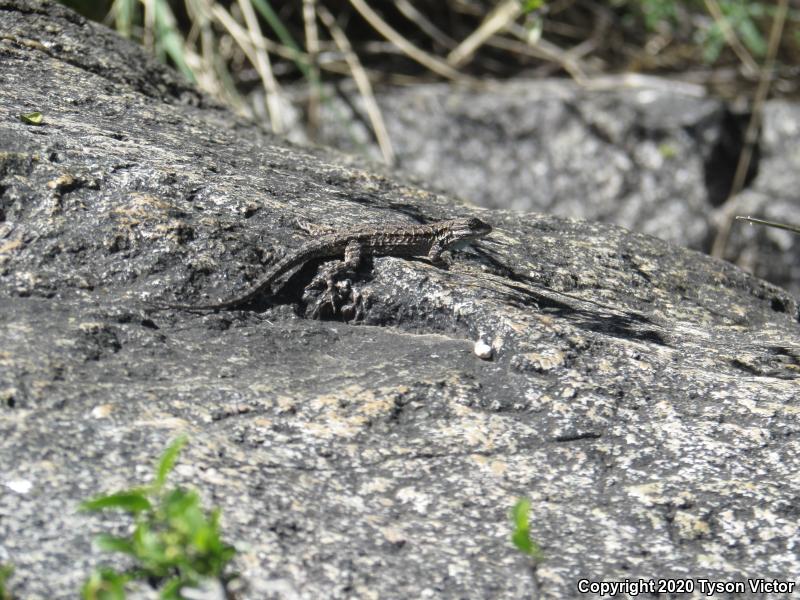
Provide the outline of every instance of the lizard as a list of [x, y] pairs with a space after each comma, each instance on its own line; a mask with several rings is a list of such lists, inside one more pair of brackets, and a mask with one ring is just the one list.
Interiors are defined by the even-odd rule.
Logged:
[[492, 231], [491, 225], [475, 217], [448, 220], [425, 224], [397, 225], [356, 229], [322, 235], [305, 244], [276, 263], [248, 290], [229, 299], [205, 304], [190, 304], [170, 303], [158, 304], [157, 307], [185, 310], [219, 310], [230, 309], [244, 304], [272, 286], [281, 276], [311, 260], [343, 258], [345, 267], [356, 270], [364, 256], [394, 256], [399, 257], [426, 256], [433, 263], [440, 263], [444, 251], [486, 236]]

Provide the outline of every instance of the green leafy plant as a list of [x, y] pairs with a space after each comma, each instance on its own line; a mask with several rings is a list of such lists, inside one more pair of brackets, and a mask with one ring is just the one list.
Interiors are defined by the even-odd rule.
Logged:
[[639, 0], [639, 9], [642, 13], [646, 27], [651, 31], [655, 30], [664, 23], [674, 24], [678, 19], [677, 2], [672, 0]]
[[530, 534], [529, 516], [530, 508], [530, 500], [526, 498], [519, 498], [511, 510], [510, 514], [513, 530], [511, 538], [513, 544], [523, 553], [531, 557], [533, 560], [538, 561], [544, 558], [542, 552], [538, 545], [531, 539]]
[[94, 572], [82, 587], [82, 597], [86, 600], [124, 600], [126, 583], [136, 580], [144, 580], [159, 586], [161, 598], [168, 600], [182, 599], [181, 590], [200, 586], [206, 581], [215, 579], [225, 586], [234, 576], [224, 574], [226, 567], [235, 554], [235, 548], [221, 541], [219, 526], [220, 511], [216, 508], [209, 513], [203, 510], [198, 493], [193, 490], [165, 487], [167, 477], [174, 467], [187, 438], [182, 436], [169, 445], [159, 460], [153, 482], [149, 485], [98, 497], [83, 503], [80, 510], [96, 512], [111, 509], [120, 509], [134, 517], [134, 528], [131, 535], [124, 537], [101, 533], [95, 540], [95, 544], [104, 551], [124, 553], [136, 560], [136, 566], [121, 573], [105, 567]]
[[[757, 21], [765, 18], [767, 11], [763, 3], [746, 0], [723, 0], [719, 2], [720, 10], [727, 24], [748, 50], [757, 57], [763, 57], [766, 53], [767, 42], [759, 29]], [[709, 63], [716, 61], [727, 42], [725, 36], [722, 21], [715, 21], [710, 27], [696, 30], [697, 41], [703, 48], [704, 60]]]
[[648, 31], [669, 31], [671, 36], [681, 37], [683, 32], [692, 31], [692, 43], [701, 51], [703, 61], [710, 64], [717, 60], [725, 47], [731, 43], [741, 44], [743, 52], [748, 52], [755, 57], [762, 57], [766, 54], [767, 44], [763, 30], [764, 26], [774, 15], [774, 3], [750, 0], [612, 0], [612, 4], [625, 9], [623, 18], [629, 20], [636, 13], [640, 14]]
[[13, 566], [5, 564], [0, 564], [0, 600], [12, 600], [12, 596], [7, 583], [13, 572]]

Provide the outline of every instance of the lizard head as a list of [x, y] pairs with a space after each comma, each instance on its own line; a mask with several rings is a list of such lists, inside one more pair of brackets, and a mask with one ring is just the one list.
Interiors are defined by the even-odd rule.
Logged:
[[453, 238], [458, 241], [463, 240], [469, 240], [482, 238], [492, 232], [492, 226], [477, 218], [473, 217], [464, 219], [455, 219], [450, 222], [450, 227], [453, 233]]
[[473, 218], [457, 219], [444, 222], [440, 238], [446, 247], [461, 246], [469, 243], [470, 241], [484, 237], [492, 231], [492, 226], [478, 218], [472, 217]]

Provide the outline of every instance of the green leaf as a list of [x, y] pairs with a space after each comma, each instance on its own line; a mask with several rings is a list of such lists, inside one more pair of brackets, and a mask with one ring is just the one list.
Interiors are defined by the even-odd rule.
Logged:
[[190, 536], [192, 532], [205, 525], [206, 520], [200, 505], [200, 499], [197, 493], [193, 491], [186, 491], [178, 488], [171, 491], [162, 502], [161, 508], [170, 527], [176, 531], [186, 536]]
[[193, 532], [192, 539], [192, 543], [199, 552], [205, 555], [214, 555], [219, 549], [219, 545], [216, 531], [208, 525], [197, 529]]
[[0, 563], [0, 600], [12, 600], [12, 596], [8, 588], [8, 580], [12, 575], [14, 570], [12, 565]]
[[96, 546], [100, 549], [107, 552], [119, 552], [131, 555], [137, 554], [131, 539], [114, 536], [109, 534], [99, 534], [94, 541]]
[[519, 0], [522, 7], [523, 14], [529, 13], [539, 9], [544, 5], [544, 0]]
[[81, 588], [81, 595], [84, 600], [125, 600], [126, 596], [124, 586], [130, 578], [126, 575], [117, 573], [111, 569], [105, 568], [101, 568], [93, 573]]
[[703, 59], [707, 64], [711, 64], [715, 62], [719, 56], [725, 44], [724, 36], [716, 23], [704, 31], [699, 31], [695, 33], [696, 40], [703, 48]]
[[756, 25], [749, 17], [745, 17], [738, 23], [736, 28], [740, 36], [745, 44], [751, 52], [760, 57], [765, 55], [767, 50], [767, 44], [764, 38], [761, 34]]
[[23, 113], [19, 115], [22, 122], [32, 125], [41, 125], [43, 121], [43, 116], [41, 112], [35, 111], [28, 113]]
[[664, 142], [658, 146], [658, 150], [661, 155], [666, 159], [671, 159], [676, 157], [678, 153], [677, 148], [673, 145], [667, 142]]
[[180, 577], [176, 577], [169, 580], [161, 589], [160, 598], [163, 600], [181, 600], [182, 597], [180, 593], [184, 583]]
[[542, 556], [541, 550], [535, 542], [531, 540], [530, 535], [529, 522], [530, 500], [526, 498], [519, 498], [511, 511], [511, 515], [512, 525], [514, 529], [512, 535], [512, 542], [520, 551], [536, 560], [540, 559]]
[[151, 509], [151, 504], [142, 492], [134, 489], [134, 490], [120, 492], [100, 497], [84, 502], [80, 506], [80, 510], [85, 511], [98, 511], [110, 508], [118, 508], [134, 514]]
[[152, 530], [149, 523], [145, 522], [138, 525], [133, 534], [133, 542], [136, 548], [138, 558], [149, 568], [154, 568], [161, 569], [163, 565], [166, 561], [164, 544], [160, 536]]
[[528, 555], [531, 548], [531, 542], [529, 536], [529, 521], [530, 499], [522, 498], [516, 502], [511, 512], [511, 517], [513, 529], [512, 540], [516, 547]]
[[157, 489], [162, 488], [168, 475], [174, 467], [180, 452], [188, 440], [187, 435], [182, 435], [172, 442], [169, 447], [165, 450], [160, 459], [157, 469], [156, 478], [154, 482]]

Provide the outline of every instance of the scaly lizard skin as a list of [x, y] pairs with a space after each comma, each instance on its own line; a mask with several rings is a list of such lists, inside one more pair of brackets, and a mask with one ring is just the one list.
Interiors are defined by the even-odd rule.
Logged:
[[344, 258], [345, 266], [356, 270], [363, 256], [425, 256], [434, 263], [441, 260], [441, 254], [448, 249], [488, 235], [493, 230], [490, 225], [476, 218], [446, 220], [426, 225], [404, 225], [359, 229], [324, 235], [302, 246], [273, 265], [261, 279], [247, 291], [230, 299], [207, 304], [159, 304], [160, 307], [187, 310], [219, 310], [232, 308], [244, 304], [271, 287], [281, 276], [310, 260]]

